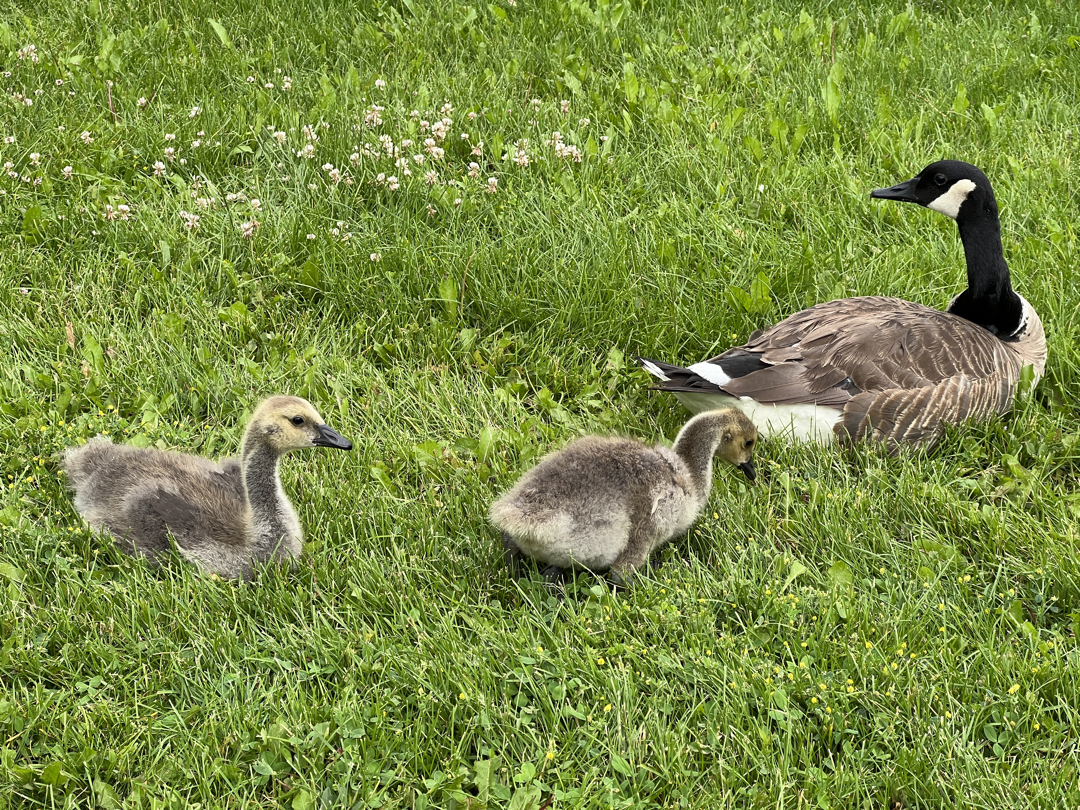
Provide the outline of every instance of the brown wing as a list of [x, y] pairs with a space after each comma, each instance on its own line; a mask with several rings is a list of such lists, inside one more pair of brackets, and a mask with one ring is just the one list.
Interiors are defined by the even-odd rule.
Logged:
[[862, 297], [825, 302], [795, 314], [735, 348], [709, 361], [722, 365], [725, 358], [755, 354], [766, 367], [724, 383], [723, 390], [733, 395], [778, 404], [812, 403], [845, 408], [837, 429], [856, 439], [868, 434], [890, 442], [936, 442], [944, 423], [957, 423], [968, 417], [1007, 411], [1020, 370], [1020, 359], [990, 332], [960, 317], [905, 300], [882, 297]]
[[[1000, 374], [1002, 360], [1009, 355], [999, 340], [983, 328], [957, 316], [897, 298], [862, 297], [825, 302], [795, 314], [767, 330], [748, 343], [710, 360], [722, 364], [723, 358], [733, 352], [754, 352], [767, 364], [792, 363], [802, 368], [810, 398], [804, 401], [817, 401], [811, 396], [848, 377], [862, 391], [919, 387], [961, 375], [977, 379]], [[750, 386], [754, 373], [737, 379]]]
[[968, 418], [1007, 412], [1012, 404], [1015, 378], [1003, 376], [975, 380], [959, 375], [934, 384], [912, 389], [895, 389], [858, 394], [848, 405], [835, 429], [845, 433], [853, 440], [868, 437], [887, 442], [890, 453], [895, 453], [902, 444], [922, 444], [930, 448], [939, 440], [946, 424], [959, 424]]

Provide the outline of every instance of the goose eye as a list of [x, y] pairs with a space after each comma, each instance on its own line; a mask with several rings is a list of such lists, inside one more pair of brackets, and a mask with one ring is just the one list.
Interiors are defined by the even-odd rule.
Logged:
[[753, 447], [754, 443], [754, 439], [748, 439], [745, 443], [745, 447], [748, 449]]
[[293, 425], [298, 427], [304, 425], [305, 421], [304, 417], [298, 415], [291, 418], [290, 421]]
[[945, 186], [948, 181], [946, 175], [939, 173], [934, 176], [934, 181], [937, 186]]

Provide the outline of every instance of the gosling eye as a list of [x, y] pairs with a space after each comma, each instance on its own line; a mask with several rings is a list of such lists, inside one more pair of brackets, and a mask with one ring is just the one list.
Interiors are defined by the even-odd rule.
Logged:
[[299, 427], [305, 424], [305, 418], [299, 415], [291, 417], [290, 422], [295, 426]]
[[937, 173], [933, 179], [935, 184], [940, 187], [946, 185], [948, 181], [947, 177], [941, 173]]
[[745, 443], [745, 448], [749, 449], [753, 447], [754, 443], [754, 439], [748, 439]]

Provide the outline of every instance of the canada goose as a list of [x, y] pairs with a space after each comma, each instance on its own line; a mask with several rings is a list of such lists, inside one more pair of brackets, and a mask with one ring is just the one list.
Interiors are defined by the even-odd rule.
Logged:
[[955, 219], [966, 256], [968, 288], [953, 299], [944, 312], [916, 303], [890, 297], [855, 297], [817, 304], [751, 336], [750, 341], [709, 360], [684, 368], [639, 358], [644, 368], [663, 382], [657, 389], [673, 392], [690, 411], [733, 405], [745, 411], [766, 435], [787, 432], [797, 440], [852, 441], [867, 437], [885, 441], [893, 454], [903, 444], [934, 446], [946, 425], [1009, 410], [1023, 367], [1031, 365], [1036, 382], [1044, 371], [1047, 352], [1042, 322], [1032, 306], [1012, 289], [1001, 242], [998, 209], [990, 183], [981, 170], [961, 161], [945, 160], [931, 164], [909, 181], [870, 192], [872, 198], [914, 202]]
[[187, 454], [115, 444], [103, 436], [64, 451], [62, 464], [75, 495], [75, 508], [94, 529], [110, 534], [125, 552], [146, 557], [156, 563], [171, 548], [170, 535], [182, 557], [221, 577], [251, 579], [255, 564], [271, 560], [291, 560], [301, 553], [302, 532], [298, 517], [281, 486], [278, 471], [279, 458], [289, 451], [317, 446], [349, 450], [353, 444], [326, 425], [310, 403], [298, 397], [273, 396], [260, 403], [245, 431], [239, 458], [228, 458], [218, 462]]
[[609, 579], [624, 586], [652, 551], [688, 529], [706, 502], [712, 483], [712, 461], [714, 454], [738, 467], [752, 482], [756, 475], [751, 459], [758, 432], [751, 421], [737, 409], [700, 413], [685, 424], [671, 449], [661, 445], [650, 447], [632, 439], [586, 436], [545, 457], [490, 508], [491, 521], [502, 530], [508, 565], [517, 574], [521, 554], [545, 563], [544, 576], [554, 583], [562, 580], [564, 569], [574, 564], [595, 571], [610, 570]]

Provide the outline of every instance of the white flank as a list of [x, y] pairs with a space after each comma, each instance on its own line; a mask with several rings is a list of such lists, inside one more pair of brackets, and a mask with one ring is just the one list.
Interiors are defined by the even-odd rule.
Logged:
[[726, 374], [720, 366], [709, 362], [700, 362], [686, 368], [706, 380], [720, 387], [731, 381], [730, 376]]
[[949, 190], [925, 206], [956, 220], [961, 206], [971, 192], [977, 185], [969, 179], [961, 179], [954, 183]]
[[748, 416], [762, 435], [771, 438], [778, 438], [802, 442], [815, 441], [824, 444], [832, 444], [836, 439], [833, 428], [842, 416], [840, 409], [809, 404], [787, 405], [762, 404], [748, 397], [742, 399], [723, 394], [673, 392], [682, 404], [694, 414], [708, 410], [729, 407], [736, 407]]
[[662, 381], [668, 381], [669, 379], [660, 368], [653, 363], [643, 358], [639, 358], [644, 369], [657, 378]]

